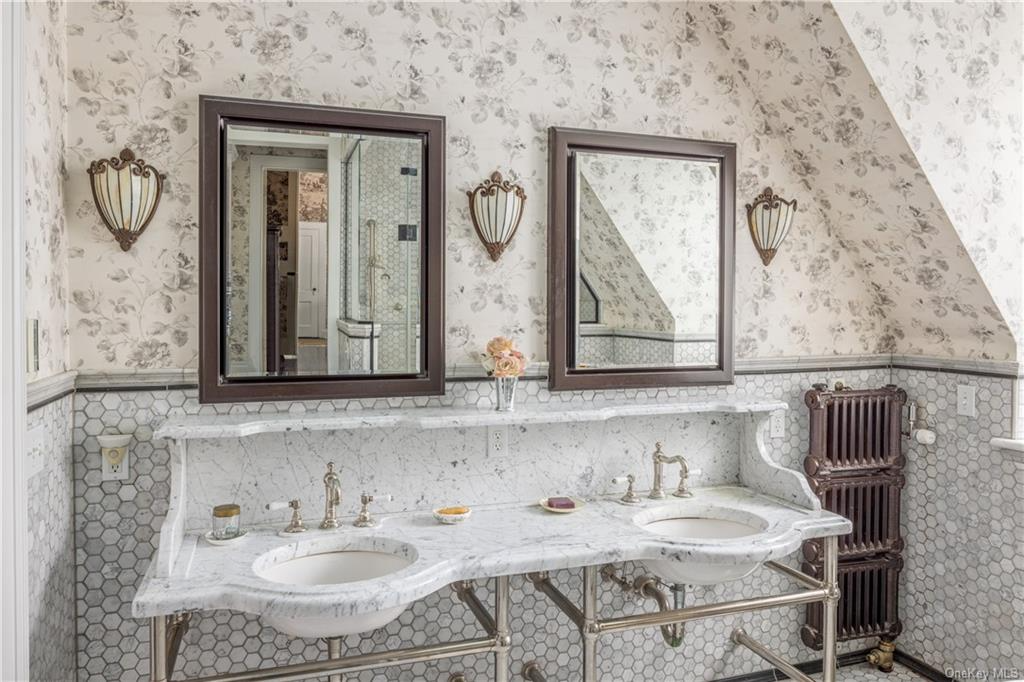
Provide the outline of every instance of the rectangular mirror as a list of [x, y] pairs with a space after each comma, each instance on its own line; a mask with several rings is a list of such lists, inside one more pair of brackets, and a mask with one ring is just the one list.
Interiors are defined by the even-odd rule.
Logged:
[[735, 145], [636, 135], [552, 128], [550, 134], [551, 174], [550, 324], [552, 389], [640, 387], [691, 384], [728, 383], [732, 378], [731, 339], [735, 165]]
[[202, 398], [207, 401], [274, 397], [365, 397], [443, 393], [442, 277], [443, 237], [443, 118], [214, 98], [203, 98], [203, 263], [204, 341], [216, 349], [217, 363], [201, 362]]

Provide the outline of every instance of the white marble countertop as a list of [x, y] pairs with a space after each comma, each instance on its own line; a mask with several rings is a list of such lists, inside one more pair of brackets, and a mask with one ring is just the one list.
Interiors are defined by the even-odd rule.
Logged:
[[702, 401], [682, 400], [577, 403], [569, 404], [555, 401], [524, 405], [511, 412], [499, 412], [492, 409], [444, 407], [424, 407], [283, 414], [205, 415], [170, 418], [154, 431], [154, 437], [162, 439], [201, 439], [236, 438], [260, 434], [293, 431], [328, 431], [373, 428], [412, 428], [427, 429], [483, 427], [496, 425], [586, 422], [604, 421], [620, 417], [707, 413], [712, 412], [740, 414], [784, 410], [788, 407], [786, 403], [762, 398], [729, 397]]
[[[190, 610], [230, 609], [274, 617], [336, 617], [368, 613], [416, 601], [458, 580], [556, 570], [630, 560], [675, 559], [727, 565], [779, 559], [797, 550], [804, 539], [846, 534], [852, 529], [849, 520], [829, 512], [805, 509], [737, 486], [696, 489], [690, 499], [647, 500], [637, 506], [622, 505], [614, 498], [591, 501], [574, 514], [552, 514], [541, 509], [536, 503], [476, 508], [467, 522], [447, 527], [434, 521], [430, 512], [412, 512], [383, 516], [380, 527], [356, 529], [347, 518], [339, 530], [311, 530], [296, 537], [282, 538], [277, 532], [281, 527], [253, 529], [238, 545], [214, 547], [195, 534], [187, 534], [169, 576], [158, 577], [152, 564], [133, 601], [133, 616], [148, 617]], [[391, 551], [414, 559], [409, 567], [379, 579], [328, 586], [306, 587], [272, 583], [257, 576], [254, 568], [300, 556], [344, 549]], [[747, 521], [758, 516], [765, 530], [738, 539], [694, 542], [655, 535], [642, 530], [633, 522], [638, 513], [650, 517], [652, 509], [659, 518], [710, 514], [717, 518]]]

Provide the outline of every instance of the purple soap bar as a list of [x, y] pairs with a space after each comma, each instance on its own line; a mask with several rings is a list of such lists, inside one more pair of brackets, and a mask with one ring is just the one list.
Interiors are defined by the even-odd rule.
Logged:
[[547, 501], [548, 506], [553, 509], [573, 509], [576, 507], [575, 503], [571, 498], [565, 497], [550, 497]]

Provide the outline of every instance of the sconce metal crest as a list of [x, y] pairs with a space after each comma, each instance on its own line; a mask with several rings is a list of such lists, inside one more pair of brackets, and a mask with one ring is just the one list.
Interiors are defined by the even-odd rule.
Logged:
[[485, 247], [492, 261], [497, 261], [513, 238], [521, 220], [526, 200], [526, 195], [523, 187], [504, 179], [499, 171], [495, 171], [490, 177], [471, 191], [467, 191], [472, 222], [479, 238]]
[[753, 204], [746, 204], [747, 217], [751, 237], [764, 265], [768, 266], [789, 233], [797, 207], [797, 200], [787, 201], [774, 194], [770, 186], [756, 197]]
[[152, 220], [161, 197], [163, 177], [159, 171], [141, 159], [137, 159], [131, 149], [125, 148], [115, 157], [93, 161], [88, 168], [92, 193], [98, 211], [107, 228], [114, 236], [123, 251], [128, 251]]

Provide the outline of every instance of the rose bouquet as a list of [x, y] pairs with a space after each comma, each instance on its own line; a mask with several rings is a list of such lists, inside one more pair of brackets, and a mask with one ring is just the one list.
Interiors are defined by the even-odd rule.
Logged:
[[487, 343], [486, 352], [482, 354], [482, 363], [489, 376], [494, 378], [496, 397], [496, 410], [501, 411], [511, 411], [514, 407], [515, 390], [518, 378], [524, 374], [528, 362], [524, 355], [516, 349], [512, 340], [505, 337], [498, 336], [492, 339]]
[[490, 339], [486, 346], [486, 351], [482, 356], [482, 363], [489, 376], [500, 378], [508, 378], [519, 377], [523, 375], [529, 362], [522, 353], [516, 349], [512, 340], [501, 336]]

